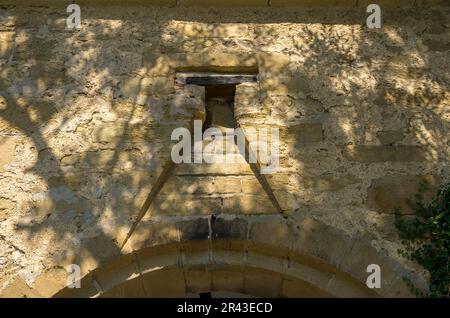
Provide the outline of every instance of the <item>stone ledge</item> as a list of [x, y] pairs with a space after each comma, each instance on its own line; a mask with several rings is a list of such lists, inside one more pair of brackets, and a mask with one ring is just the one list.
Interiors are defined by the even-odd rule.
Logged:
[[[365, 7], [374, 1], [366, 0], [249, 0], [245, 1], [237, 0], [222, 0], [218, 1], [198, 0], [103, 0], [79, 0], [75, 2], [81, 6], [86, 5], [106, 6], [123, 5], [130, 6], [137, 5], [152, 6], [175, 7]], [[377, 2], [380, 6], [395, 7], [421, 7], [444, 6], [448, 6], [448, 1], [444, 0], [378, 0]], [[19, 5], [54, 6], [65, 6], [69, 3], [64, 0], [22, 0]], [[17, 0], [0, 0], [0, 5], [17, 5]]]
[[[308, 295], [324, 296], [337, 295], [341, 288], [345, 289], [346, 294], [358, 297], [378, 296], [366, 288], [363, 283], [343, 272], [317, 264], [308, 262], [305, 255], [296, 259], [302, 259], [302, 265], [296, 265], [297, 270], [289, 270], [294, 263], [287, 261], [287, 251], [279, 250], [279, 255], [268, 253], [265, 247], [261, 246], [262, 250], [249, 249], [246, 257], [246, 245], [236, 246], [240, 241], [234, 241], [224, 240], [223, 244], [215, 246], [212, 250], [210, 244], [205, 241], [190, 241], [183, 244], [182, 249], [173, 244], [142, 249], [131, 254], [127, 254], [92, 271], [81, 280], [82, 290], [70, 290], [66, 288], [57, 293], [54, 297], [111, 297], [150, 296], [159, 297], [163, 296], [155, 287], [161, 285], [162, 278], [171, 280], [170, 285], [175, 288], [165, 296], [177, 295], [182, 296], [187, 292], [202, 290], [223, 290], [244, 292], [261, 296], [279, 297], [282, 292], [284, 280], [296, 284], [286, 289], [284, 293], [294, 296], [298, 289], [306, 283], [310, 288]], [[202, 278], [200, 284], [192, 284], [192, 279], [182, 279], [190, 272]], [[133, 288], [133, 282], [140, 282], [143, 278], [144, 290]], [[330, 281], [334, 290], [329, 290], [328, 285]], [[171, 273], [176, 276], [166, 276]], [[399, 295], [403, 295], [401, 289]]]

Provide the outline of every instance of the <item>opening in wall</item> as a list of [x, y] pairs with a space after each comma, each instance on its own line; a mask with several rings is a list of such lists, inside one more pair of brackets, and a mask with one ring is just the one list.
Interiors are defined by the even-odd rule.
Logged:
[[236, 85], [247, 82], [258, 82], [257, 74], [247, 73], [227, 73], [193, 72], [181, 72], [177, 74], [176, 81], [176, 86], [193, 85], [205, 86], [205, 93], [206, 111], [207, 115], [203, 129], [204, 130], [210, 127], [215, 127], [221, 129], [236, 128], [236, 124], [234, 114], [234, 104]]
[[[215, 128], [221, 130], [226, 136], [229, 129], [241, 128], [237, 121], [235, 115], [235, 100], [236, 86], [240, 84], [259, 81], [257, 73], [227, 73], [189, 72], [179, 72], [176, 78], [176, 85], [180, 87], [187, 85], [196, 85], [205, 87], [205, 98], [206, 118], [203, 127], [203, 132], [209, 128]], [[240, 147], [237, 133], [234, 136], [234, 148], [231, 152], [239, 154], [244, 157], [249, 164], [252, 171], [269, 198], [277, 212], [283, 213], [280, 204], [274, 194], [274, 192], [266, 178], [260, 171], [261, 164], [258, 160], [254, 161], [249, 159], [258, 157], [250, 148], [250, 143], [244, 132], [239, 136], [243, 136], [243, 140]], [[222, 145], [222, 149], [228, 149], [226, 145]]]

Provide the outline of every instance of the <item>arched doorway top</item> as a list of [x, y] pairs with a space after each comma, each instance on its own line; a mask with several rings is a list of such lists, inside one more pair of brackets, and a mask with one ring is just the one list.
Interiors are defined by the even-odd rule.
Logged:
[[[184, 297], [206, 292], [229, 292], [256, 296], [285, 297], [380, 297], [410, 296], [402, 284], [402, 276], [407, 273], [396, 261], [372, 247], [366, 237], [353, 238], [315, 219], [303, 218], [294, 222], [281, 218], [269, 218], [252, 222], [241, 218], [216, 219], [212, 224], [210, 219], [195, 219], [163, 224], [144, 222], [129, 242], [124, 255], [110, 259], [82, 278], [80, 289], [62, 289], [55, 297], [99, 297], [103, 296], [120, 297]], [[382, 289], [369, 289], [365, 284], [367, 276], [366, 267], [374, 262], [382, 267]]]

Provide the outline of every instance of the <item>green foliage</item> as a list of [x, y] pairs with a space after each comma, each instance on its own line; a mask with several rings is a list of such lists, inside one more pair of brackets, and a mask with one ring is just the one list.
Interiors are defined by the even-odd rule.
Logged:
[[418, 193], [415, 198], [416, 212], [415, 216], [409, 219], [402, 216], [398, 208], [395, 212], [395, 223], [405, 248], [399, 252], [410, 260], [415, 261], [429, 271], [430, 275], [430, 281], [429, 290], [427, 295], [422, 294], [414, 285], [411, 281], [405, 280], [411, 289], [418, 296], [439, 297], [450, 298], [450, 186], [450, 182], [439, 189], [436, 197], [427, 204], [423, 204], [422, 194], [426, 187], [426, 183], [421, 183]]

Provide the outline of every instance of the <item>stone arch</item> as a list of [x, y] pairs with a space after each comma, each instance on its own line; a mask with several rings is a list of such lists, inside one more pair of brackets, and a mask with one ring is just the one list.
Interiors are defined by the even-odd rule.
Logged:
[[[206, 292], [228, 292], [263, 297], [360, 297], [403, 296], [408, 295], [401, 281], [401, 276], [406, 273], [394, 260], [377, 251], [362, 237], [352, 239], [343, 233], [313, 218], [305, 218], [292, 222], [282, 218], [252, 221], [240, 218], [218, 220], [211, 226], [211, 219], [185, 221], [169, 224], [146, 224], [147, 235], [137, 232], [139, 239], [129, 240], [128, 253], [104, 262], [82, 278], [80, 289], [63, 288], [54, 297], [187, 297]], [[365, 286], [366, 268], [369, 263], [378, 263], [382, 269], [382, 288], [374, 290]], [[192, 234], [201, 235], [201, 230], [206, 224], [209, 229], [206, 238], [192, 236]], [[158, 244], [158, 239], [165, 244]]]

